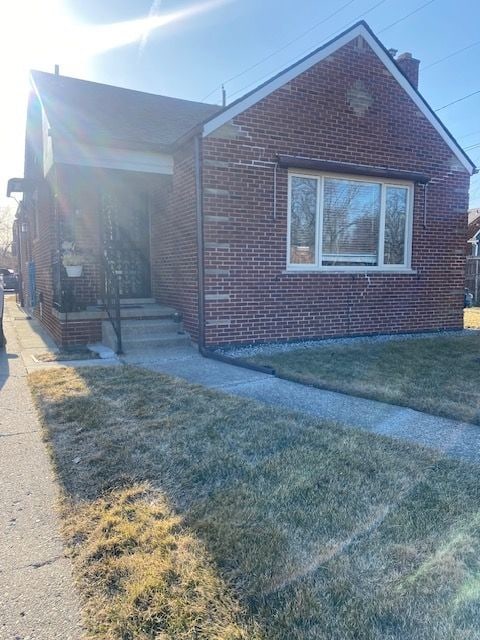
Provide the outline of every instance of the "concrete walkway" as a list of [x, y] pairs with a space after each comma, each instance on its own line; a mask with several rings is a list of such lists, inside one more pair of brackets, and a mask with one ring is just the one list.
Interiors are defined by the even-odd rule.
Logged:
[[360, 428], [375, 433], [411, 441], [437, 449], [453, 457], [480, 462], [480, 426], [434, 416], [406, 408], [310, 387], [202, 357], [194, 347], [165, 347], [154, 352], [129, 354], [121, 358], [124, 362], [138, 365], [151, 370], [173, 375], [221, 391], [258, 400], [262, 402], [338, 422], [346, 426]]
[[6, 351], [0, 350], [0, 466], [1, 470], [0, 493], [0, 640], [79, 640], [82, 636], [78, 603], [72, 580], [70, 562], [65, 556], [58, 530], [58, 522], [55, 506], [58, 494], [46, 448], [41, 438], [40, 428], [26, 381], [26, 367], [21, 355], [33, 350], [40, 350], [50, 347], [49, 338], [36, 331], [36, 323], [32, 323], [9, 299], [4, 324], [7, 341]]

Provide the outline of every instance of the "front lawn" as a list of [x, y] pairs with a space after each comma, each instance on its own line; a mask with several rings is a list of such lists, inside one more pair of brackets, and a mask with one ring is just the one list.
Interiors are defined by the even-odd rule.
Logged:
[[477, 466], [451, 460], [425, 449], [278, 410], [254, 402], [217, 393], [169, 377], [129, 367], [80, 369], [50, 369], [30, 374], [30, 382], [46, 431], [63, 494], [62, 511], [66, 539], [83, 599], [88, 638], [98, 640], [477, 640], [480, 626], [480, 486]]
[[429, 413], [480, 424], [480, 334], [441, 337], [437, 336], [407, 340], [394, 340], [383, 342], [367, 341], [345, 344], [321, 344], [317, 347], [302, 348], [269, 355], [257, 355], [248, 359], [254, 363], [272, 367], [279, 376], [309, 385], [405, 406]]

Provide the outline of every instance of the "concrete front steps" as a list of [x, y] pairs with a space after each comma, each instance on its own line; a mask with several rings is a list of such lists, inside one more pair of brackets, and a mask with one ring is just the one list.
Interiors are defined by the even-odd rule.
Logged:
[[[190, 345], [190, 339], [188, 335], [181, 331], [181, 323], [174, 319], [175, 309], [159, 304], [150, 299], [141, 299], [143, 300], [122, 301], [121, 314], [122, 348], [124, 352], [139, 350], [145, 351], [154, 348], [160, 348], [164, 346], [181, 345]], [[105, 319], [102, 323], [102, 343], [115, 351], [117, 347], [116, 334], [110, 321]]]
[[[174, 308], [157, 303], [153, 298], [142, 298], [140, 299], [122, 299], [120, 311], [122, 319], [127, 319], [166, 318], [171, 319], [176, 312]], [[104, 305], [100, 300], [98, 304], [87, 308], [87, 311], [101, 313], [105, 316]]]

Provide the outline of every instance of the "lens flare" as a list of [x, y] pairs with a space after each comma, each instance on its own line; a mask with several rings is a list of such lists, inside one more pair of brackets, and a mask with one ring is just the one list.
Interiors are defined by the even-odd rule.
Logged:
[[91, 56], [97, 55], [119, 47], [137, 42], [144, 43], [150, 34], [160, 28], [189, 19], [197, 15], [209, 12], [226, 4], [233, 0], [209, 0], [205, 2], [196, 4], [174, 12], [159, 14], [153, 13], [147, 17], [134, 20], [106, 25], [91, 27], [86, 30], [79, 32], [78, 36], [83, 42], [83, 48]]

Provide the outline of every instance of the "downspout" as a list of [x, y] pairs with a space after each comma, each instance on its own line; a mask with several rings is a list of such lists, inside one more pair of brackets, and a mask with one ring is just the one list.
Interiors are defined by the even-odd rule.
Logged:
[[204, 277], [204, 239], [203, 216], [203, 187], [202, 180], [203, 174], [202, 151], [202, 140], [201, 135], [197, 135], [194, 140], [195, 181], [196, 195], [196, 223], [197, 245], [197, 284], [198, 292], [197, 296], [198, 316], [198, 342], [199, 350], [202, 355], [205, 348], [205, 332]]
[[264, 367], [250, 363], [241, 359], [232, 358], [209, 349], [205, 345], [205, 271], [204, 248], [203, 201], [203, 164], [202, 159], [203, 155], [202, 134], [195, 136], [194, 143], [195, 181], [196, 193], [196, 223], [197, 245], [197, 267], [198, 307], [197, 322], [198, 320], [198, 349], [200, 354], [204, 357], [248, 369], [258, 371], [269, 374], [274, 374], [274, 370], [269, 367]]

